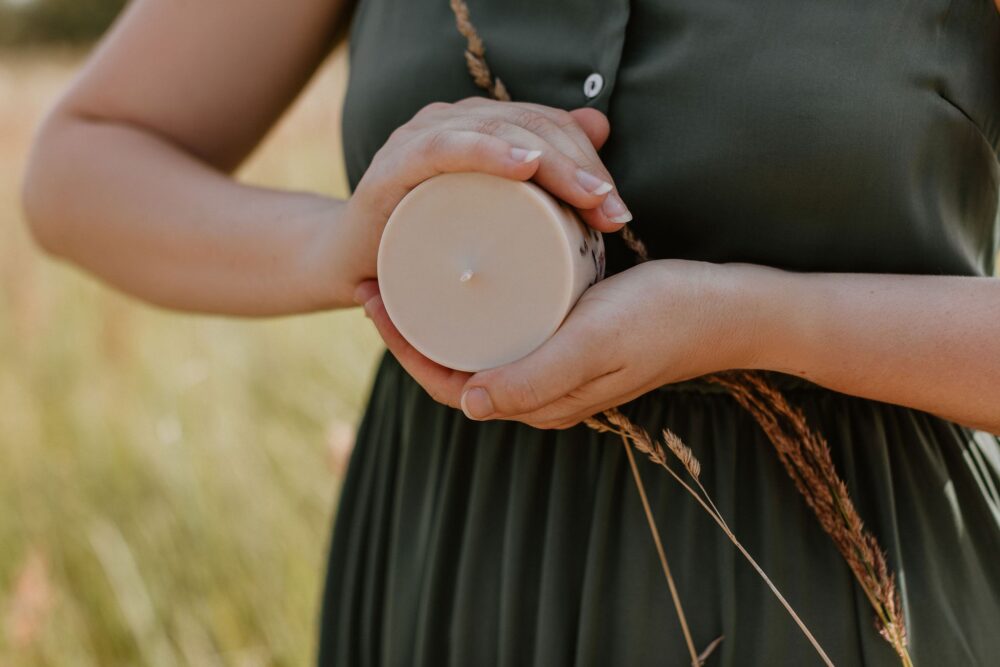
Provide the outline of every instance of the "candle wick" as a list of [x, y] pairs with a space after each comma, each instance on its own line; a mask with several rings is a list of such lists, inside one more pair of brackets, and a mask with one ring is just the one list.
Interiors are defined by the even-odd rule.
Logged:
[[465, 283], [471, 280], [474, 274], [474, 272], [470, 269], [468, 269], [463, 272], [459, 278], [460, 282]]

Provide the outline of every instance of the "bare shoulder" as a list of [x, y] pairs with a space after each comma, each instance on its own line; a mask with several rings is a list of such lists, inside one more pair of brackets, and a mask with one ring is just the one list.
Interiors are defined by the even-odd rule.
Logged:
[[154, 132], [220, 168], [232, 169], [248, 154], [300, 90], [343, 30], [351, 0], [297, 0], [288, 3], [271, 0], [134, 0], [93, 54], [55, 111], [102, 121], [129, 123]]

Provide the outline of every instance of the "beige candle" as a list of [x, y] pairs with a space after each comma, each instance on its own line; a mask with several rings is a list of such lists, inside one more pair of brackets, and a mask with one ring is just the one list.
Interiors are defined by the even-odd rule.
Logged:
[[435, 176], [415, 188], [397, 206], [386, 225], [379, 248], [377, 270], [381, 293], [389, 317], [412, 346], [429, 358], [452, 369], [473, 372], [506, 364], [532, 352], [555, 332], [585, 289], [604, 277], [604, 246], [601, 234], [584, 225], [572, 211], [536, 185], [483, 174], [463, 173]]

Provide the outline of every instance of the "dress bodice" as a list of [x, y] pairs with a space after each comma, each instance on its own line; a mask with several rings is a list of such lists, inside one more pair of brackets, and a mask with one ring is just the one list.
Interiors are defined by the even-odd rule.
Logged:
[[[516, 99], [566, 108], [593, 106], [607, 113], [613, 130], [602, 155], [635, 217], [633, 227], [655, 257], [752, 262], [796, 270], [991, 275], [998, 246], [998, 147], [1000, 143], [1000, 18], [991, 0], [601, 0], [469, 0], [472, 17], [486, 44], [488, 61]], [[344, 113], [344, 142], [350, 182], [355, 184], [387, 136], [425, 104], [481, 94], [465, 71], [463, 38], [457, 33], [447, 0], [360, 0], [351, 31], [351, 78]], [[632, 264], [627, 251], [617, 238], [608, 242], [609, 274]]]

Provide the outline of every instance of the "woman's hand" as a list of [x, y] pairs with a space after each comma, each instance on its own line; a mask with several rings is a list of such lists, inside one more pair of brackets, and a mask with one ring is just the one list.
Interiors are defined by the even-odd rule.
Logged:
[[568, 428], [603, 410], [628, 401], [659, 386], [726, 369], [750, 366], [754, 326], [748, 321], [756, 310], [740, 299], [744, 274], [757, 268], [729, 266], [677, 260], [658, 260], [642, 264], [606, 279], [587, 290], [554, 335], [535, 352], [511, 364], [473, 374], [450, 370], [429, 360], [410, 346], [393, 326], [383, 306], [374, 280], [362, 284], [356, 293], [389, 348], [407, 371], [439, 402], [462, 409], [472, 419], [512, 419], [540, 428]]
[[497, 102], [482, 98], [470, 98], [453, 104], [435, 103], [427, 106], [392, 134], [373, 159], [347, 204], [346, 219], [358, 240], [351, 242], [358, 265], [354, 267], [355, 285], [375, 275], [378, 243], [389, 216], [401, 199], [418, 184], [435, 175], [448, 172], [482, 172], [516, 180], [532, 180], [559, 199], [576, 208], [584, 221], [601, 232], [616, 231], [632, 217], [614, 189], [614, 183], [596, 151], [607, 139], [609, 128], [606, 117], [599, 111], [585, 108], [569, 112], [536, 104]]

